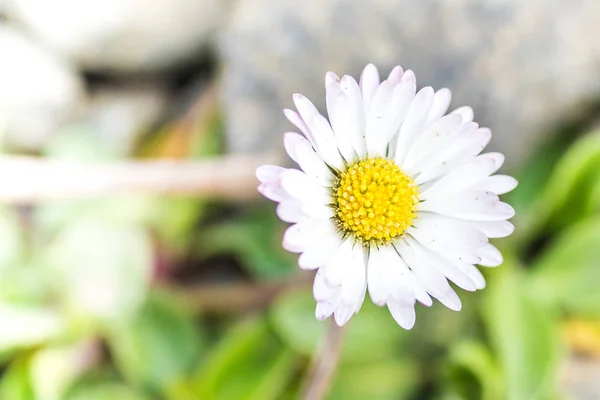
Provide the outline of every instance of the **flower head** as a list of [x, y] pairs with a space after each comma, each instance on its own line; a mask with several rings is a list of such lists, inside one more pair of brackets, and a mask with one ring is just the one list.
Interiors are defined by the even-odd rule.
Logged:
[[472, 108], [462, 106], [446, 115], [451, 97], [449, 89], [434, 90], [428, 86], [417, 92], [414, 72], [396, 66], [382, 82], [375, 66], [367, 64], [358, 83], [350, 76], [339, 77], [329, 71], [325, 78], [328, 121], [308, 99], [297, 93], [293, 98], [298, 112], [285, 109], [285, 115], [303, 134], [291, 132], [284, 135], [284, 144], [288, 154], [300, 166], [300, 170], [267, 165], [258, 168], [259, 190], [264, 196], [279, 203], [276, 211], [281, 219], [292, 224], [284, 234], [283, 245], [289, 251], [299, 253], [299, 268], [317, 271], [313, 287], [317, 319], [325, 319], [333, 314], [338, 325], [343, 325], [361, 308], [367, 289], [374, 304], [388, 307], [394, 319], [406, 330], [415, 324], [415, 300], [430, 307], [433, 297], [456, 312], [462, 308], [460, 300], [448, 281], [468, 291], [485, 288], [485, 280], [475, 264], [491, 267], [502, 264], [502, 255], [487, 239], [509, 236], [515, 228], [507, 220], [515, 214], [512, 208], [497, 196], [516, 188], [516, 179], [505, 175], [494, 175], [505, 159], [500, 153], [480, 154], [491, 139], [491, 131], [473, 122]]

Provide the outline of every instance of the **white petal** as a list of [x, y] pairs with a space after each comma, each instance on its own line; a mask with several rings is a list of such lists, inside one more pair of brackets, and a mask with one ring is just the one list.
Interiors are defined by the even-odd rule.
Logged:
[[339, 293], [332, 295], [332, 297], [325, 301], [317, 302], [316, 310], [315, 315], [318, 320], [323, 320], [327, 318], [332, 315], [335, 309], [339, 307], [340, 303], [340, 298]]
[[440, 272], [447, 278], [463, 289], [469, 291], [475, 291], [476, 289], [474, 282], [470, 279], [468, 275], [461, 270], [455, 263], [432, 251], [416, 240], [409, 238], [408, 241], [411, 246], [422, 260], [426, 260], [425, 263], [429, 268], [433, 268]]
[[410, 282], [411, 280], [410, 286], [412, 286], [416, 300], [425, 306], [429, 307], [432, 306], [433, 302], [426, 289], [424, 285], [417, 278], [411, 270], [411, 275], [408, 275]]
[[416, 318], [415, 312], [414, 305], [407, 305], [403, 303], [392, 301], [388, 302], [388, 307], [393, 317], [398, 324], [404, 329], [409, 330], [414, 326]]
[[258, 186], [258, 192], [261, 193], [265, 197], [271, 200], [279, 203], [280, 202], [291, 199], [291, 198], [278, 182], [273, 183], [263, 183]]
[[366, 122], [362, 95], [359, 87], [355, 80], [350, 76], [347, 75], [342, 77], [341, 82], [341, 89], [348, 99], [347, 112], [346, 111], [347, 125], [345, 128], [346, 134], [351, 142], [354, 149], [359, 158], [364, 158], [366, 154], [365, 130]]
[[469, 191], [467, 190], [447, 196], [437, 197], [432, 200], [427, 200], [418, 204], [418, 211], [427, 211], [451, 217], [468, 220], [487, 221], [496, 221], [505, 220], [513, 217], [515, 212], [513, 208], [509, 205], [500, 201], [497, 195], [491, 192], [475, 191]]
[[431, 153], [443, 145], [447, 142], [447, 138], [456, 133], [460, 127], [460, 116], [451, 114], [437, 120], [427, 128], [423, 134], [417, 137], [414, 144], [404, 160], [403, 169], [410, 174], [412, 171], [419, 172], [413, 167], [426, 157], [431, 157]]
[[341, 244], [341, 240], [336, 234], [324, 237], [323, 240], [318, 242], [313, 246], [305, 250], [299, 257], [298, 264], [301, 269], [310, 270], [325, 266], [331, 258], [336, 254]]
[[458, 264], [458, 267], [466, 273], [471, 279], [475, 284], [478, 290], [485, 288], [486, 284], [485, 279], [481, 273], [478, 268], [473, 265], [464, 263], [462, 264]]
[[463, 106], [456, 109], [451, 112], [451, 113], [455, 113], [461, 115], [463, 122], [472, 122], [474, 117], [474, 113], [471, 107], [467, 106]]
[[385, 140], [390, 143], [388, 151], [388, 156], [393, 159], [396, 149], [396, 142], [392, 143], [393, 139], [395, 141], [400, 127], [404, 121], [416, 92], [416, 79], [413, 72], [409, 70], [403, 74], [399, 84], [398, 83], [394, 88], [392, 96], [392, 101], [390, 108], [391, 118], [388, 119], [389, 125], [385, 130], [389, 135]]
[[326, 204], [330, 202], [330, 195], [327, 189], [319, 185], [304, 172], [294, 169], [289, 169], [279, 174], [281, 186], [293, 198], [313, 203]]
[[419, 176], [416, 177], [415, 182], [419, 184], [425, 183], [443, 176], [457, 168], [470, 162], [482, 151], [489, 142], [491, 138], [491, 131], [486, 128], [477, 129], [478, 125], [475, 123], [470, 123], [461, 126], [454, 134], [448, 136], [447, 141], [440, 143], [438, 148], [434, 149], [429, 155], [421, 160], [414, 168], [414, 172], [418, 172]]
[[392, 299], [399, 303], [414, 305], [415, 300], [414, 291], [411, 285], [411, 281], [408, 277], [411, 273], [392, 246], [386, 246], [379, 249], [372, 248], [370, 252], [368, 262], [367, 277], [369, 293], [371, 298], [374, 303], [381, 306]]
[[287, 169], [279, 166], [273, 165], [262, 165], [257, 168], [255, 173], [258, 180], [262, 183], [268, 183], [273, 182], [279, 179], [279, 174], [287, 170]]
[[387, 79], [392, 85], [392, 86], [396, 86], [401, 80], [404, 74], [403, 70], [401, 66], [395, 66], [391, 71]]
[[490, 238], [501, 238], [506, 237], [513, 233], [515, 228], [513, 224], [508, 221], [467, 221], [467, 222], [483, 232], [487, 236]]
[[359, 245], [354, 245], [349, 252], [346, 252], [347, 257], [346, 262], [343, 281], [341, 286], [342, 294], [342, 301], [347, 304], [354, 305], [355, 310], [357, 304], [362, 304], [366, 290], [367, 285], [365, 260], [364, 253], [364, 249]]
[[368, 260], [367, 275], [368, 289], [371, 300], [378, 306], [383, 306], [390, 296], [390, 288], [387, 271], [389, 262], [385, 254], [376, 249], [372, 248], [370, 252]]
[[276, 212], [278, 216], [282, 221], [290, 223], [297, 223], [310, 218], [306, 213], [302, 211], [302, 203], [297, 200], [291, 199], [280, 202], [276, 209]]
[[488, 243], [480, 248], [479, 251], [482, 260], [479, 264], [483, 266], [490, 267], [495, 267], [501, 265], [503, 262], [503, 258], [501, 252], [493, 245]]
[[289, 121], [298, 128], [309, 141], [313, 147], [317, 147], [313, 137], [312, 133], [300, 115], [296, 112], [292, 110], [288, 109], [283, 109], [284, 114]]
[[426, 119], [433, 102], [434, 92], [431, 87], [425, 87], [416, 94], [412, 102], [399, 132], [395, 155], [395, 161], [401, 166], [406, 155], [409, 151], [416, 137], [420, 135], [424, 131]]
[[316, 108], [307, 98], [300, 94], [294, 94], [293, 98], [296, 106], [306, 125], [310, 130], [317, 151], [323, 160], [328, 164], [335, 168], [342, 169], [344, 165], [342, 158], [337, 148], [335, 137], [330, 125], [326, 118], [321, 115]]
[[304, 213], [310, 217], [314, 219], [322, 219], [324, 220], [333, 218], [334, 210], [329, 206], [316, 198], [311, 201], [306, 201], [302, 203], [301, 208]]
[[442, 117], [447, 111], [451, 101], [452, 96], [450, 90], [446, 88], [443, 88], [435, 92], [433, 103], [429, 112], [425, 126], [429, 126], [429, 125]]
[[346, 324], [355, 311], [352, 305], [347, 305], [343, 303], [334, 311], [334, 316], [336, 324], [341, 327], [342, 326]]
[[284, 145], [289, 156], [300, 166], [303, 171], [321, 185], [327, 186], [331, 186], [334, 179], [333, 175], [327, 166], [323, 162], [314, 150], [311, 144], [302, 136], [296, 133], [290, 132], [284, 134]]
[[387, 130], [391, 128], [389, 119], [393, 117], [390, 115], [391, 109], [393, 86], [387, 81], [383, 81], [376, 90], [372, 100], [371, 106], [367, 115], [366, 130], [366, 140], [367, 152], [370, 157], [380, 157], [385, 155], [388, 139], [392, 134]]
[[379, 85], [380, 81], [379, 73], [376, 67], [372, 64], [368, 64], [364, 69], [360, 77], [360, 81], [359, 85], [361, 89], [364, 105], [364, 109], [365, 115], [368, 115], [375, 92]]
[[352, 162], [355, 158], [355, 152], [349, 136], [354, 128], [351, 124], [355, 123], [355, 119], [351, 117], [352, 110], [349, 98], [342, 92], [340, 79], [334, 74], [328, 73], [326, 80], [326, 101], [329, 119], [331, 124], [339, 151], [347, 162]]
[[[337, 289], [337, 286], [331, 286], [326, 280], [323, 272], [320, 267], [315, 276], [315, 279], [313, 285], [313, 296], [317, 302], [326, 302], [333, 297]], [[333, 312], [333, 308], [329, 314], [329, 315]]]
[[305, 220], [287, 228], [284, 234], [282, 244], [285, 249], [292, 252], [303, 252], [311, 245], [321, 240], [324, 236], [336, 234], [333, 224], [327, 220]]
[[502, 165], [504, 158], [500, 153], [487, 153], [477, 157], [471, 162], [460, 167], [456, 168], [445, 176], [441, 178], [427, 189], [420, 193], [420, 200], [434, 199], [441, 196], [444, 197], [449, 194], [457, 192], [461, 190], [474, 187], [492, 174]]
[[338, 247], [325, 266], [318, 271], [313, 288], [313, 293], [318, 302], [316, 312], [317, 318], [321, 319], [326, 318], [333, 313], [337, 324], [341, 326], [347, 322], [351, 316], [359, 310], [364, 300], [366, 289], [366, 270], [364, 262], [364, 249], [360, 246], [355, 246], [349, 238]]
[[461, 309], [461, 304], [460, 300], [456, 294], [451, 288], [443, 274], [438, 270], [430, 265], [431, 263], [428, 258], [424, 256], [423, 252], [418, 252], [413, 245], [408, 245], [408, 239], [395, 245], [402, 258], [413, 272], [417, 278], [424, 286], [429, 294], [436, 298], [447, 307], [453, 310], [457, 311]]
[[511, 176], [503, 175], [494, 175], [486, 178], [477, 184], [472, 187], [472, 189], [479, 190], [490, 191], [498, 195], [507, 193], [515, 189], [518, 184], [517, 180]]
[[337, 74], [334, 73], [330, 71], [331, 72], [327, 72], [325, 79], [325, 87], [327, 90], [327, 87], [331, 85], [333, 83], [341, 81]]
[[478, 256], [477, 249], [488, 242], [487, 236], [477, 228], [463, 221], [437, 216], [425, 219], [426, 213], [421, 213], [418, 219], [413, 222], [414, 226], [408, 229], [407, 233], [431, 250], [454, 262], [463, 262], [476, 263], [480, 261], [480, 257]]

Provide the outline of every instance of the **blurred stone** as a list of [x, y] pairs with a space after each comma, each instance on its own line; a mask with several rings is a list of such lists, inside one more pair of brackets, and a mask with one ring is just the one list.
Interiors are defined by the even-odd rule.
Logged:
[[588, 400], [595, 400], [600, 399], [600, 360], [587, 358], [576, 356], [570, 356], [562, 368], [561, 387], [567, 399]]
[[3, 0], [10, 3], [10, 15], [29, 28], [43, 41], [60, 53], [72, 59], [84, 68], [94, 70], [112, 70], [130, 72], [159, 70], [177, 66], [197, 56], [207, 44], [211, 34], [221, 21], [224, 3], [220, 0], [93, 0], [89, 1], [73, 0]]
[[31, 150], [35, 150], [42, 146], [47, 140], [60, 126], [76, 117], [82, 104], [85, 100], [81, 82], [74, 70], [66, 63], [37, 45], [17, 30], [0, 24], [0, 134], [4, 143], [10, 146]]
[[169, 100], [169, 95], [166, 89], [154, 83], [150, 84], [133, 84], [114, 86], [103, 86], [93, 91], [90, 96], [90, 103], [86, 119], [90, 122], [101, 137], [121, 154], [128, 154], [133, 148], [140, 136], [148, 131], [164, 116]]
[[600, 98], [600, 23], [600, 3], [596, 0], [578, 0], [567, 4], [560, 0], [503, 1], [497, 0], [440, 0], [302, 1], [239, 0], [225, 29], [219, 46], [224, 60], [223, 93], [230, 150], [237, 152], [252, 152], [281, 147], [281, 133], [295, 128], [284, 119], [280, 109], [292, 106], [292, 92], [302, 92], [324, 110], [324, 75], [328, 70], [357, 77], [366, 63], [374, 62], [386, 76], [396, 63], [414, 70], [421, 86], [449, 87], [454, 93], [453, 107], [471, 105], [480, 124], [492, 128], [495, 135], [490, 147], [507, 153], [507, 164], [513, 165], [524, 157], [549, 129], [553, 129], [556, 124], [585, 112], [585, 106]]

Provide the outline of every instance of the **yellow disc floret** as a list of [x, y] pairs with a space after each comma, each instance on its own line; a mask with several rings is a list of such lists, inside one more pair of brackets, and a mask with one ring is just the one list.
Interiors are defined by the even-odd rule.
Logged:
[[350, 234], [365, 245], [374, 244], [386, 244], [404, 233], [411, 224], [416, 215], [416, 209], [418, 201], [418, 186], [391, 160], [380, 158], [369, 158], [350, 165], [346, 171], [341, 173], [333, 191], [334, 206], [338, 225], [346, 234]]

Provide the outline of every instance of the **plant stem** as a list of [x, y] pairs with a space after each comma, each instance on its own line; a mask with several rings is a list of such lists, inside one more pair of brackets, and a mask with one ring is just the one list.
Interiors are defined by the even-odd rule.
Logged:
[[308, 373], [302, 396], [302, 400], [323, 400], [328, 393], [335, 375], [342, 347], [343, 339], [345, 328], [337, 326], [332, 316], [329, 322], [328, 330], [325, 335], [324, 341], [313, 361]]
[[229, 156], [197, 161], [159, 160], [147, 161], [135, 161], [112, 163], [90, 163], [17, 156], [0, 156], [0, 173], [3, 177], [3, 182], [0, 186], [0, 202], [21, 203], [32, 203], [60, 199], [71, 199], [129, 194], [174, 195], [198, 196], [208, 198], [222, 198], [240, 200], [255, 197], [257, 182], [253, 172], [260, 164], [277, 162], [277, 158], [270, 155], [260, 156]]

